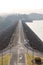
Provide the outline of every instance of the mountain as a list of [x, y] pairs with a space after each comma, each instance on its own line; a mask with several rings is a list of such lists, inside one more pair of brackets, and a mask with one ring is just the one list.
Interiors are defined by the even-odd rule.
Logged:
[[43, 14], [31, 13], [30, 15], [29, 13], [29, 18], [32, 20], [43, 20]]
[[0, 15], [0, 31], [1, 31], [7, 28], [13, 24], [15, 22], [21, 20], [24, 22], [32, 22], [34, 20], [43, 20], [43, 14], [33, 13], [29, 14], [14, 14], [8, 15], [5, 17], [6, 16], [1, 17]]
[[27, 22], [25, 21], [32, 22], [34, 20], [43, 20], [43, 14], [33, 13], [29, 14], [16, 14], [8, 15], [6, 19], [10, 21], [17, 21], [21, 19], [22, 21]]

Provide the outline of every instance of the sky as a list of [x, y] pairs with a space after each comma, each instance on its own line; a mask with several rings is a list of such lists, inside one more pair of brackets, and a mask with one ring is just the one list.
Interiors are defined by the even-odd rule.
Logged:
[[35, 11], [36, 12], [43, 13], [43, 0], [0, 0], [0, 14], [7, 13], [30, 13]]

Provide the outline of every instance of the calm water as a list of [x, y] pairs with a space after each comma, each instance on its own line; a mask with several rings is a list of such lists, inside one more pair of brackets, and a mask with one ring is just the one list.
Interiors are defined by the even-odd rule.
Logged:
[[39, 38], [43, 41], [43, 21], [33, 21], [32, 23], [28, 22], [25, 23], [36, 33]]

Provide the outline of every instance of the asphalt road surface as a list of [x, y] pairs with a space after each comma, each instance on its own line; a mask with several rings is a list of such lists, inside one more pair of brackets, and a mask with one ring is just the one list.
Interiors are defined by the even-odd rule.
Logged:
[[[18, 23], [15, 34], [15, 37], [13, 43], [14, 43], [14, 47], [15, 48], [11, 49], [12, 55], [11, 62], [10, 60], [10, 65], [13, 65], [11, 64], [16, 65], [26, 65], [25, 60], [25, 53], [27, 53], [27, 51], [24, 45], [24, 41], [25, 39], [24, 35], [23, 28], [21, 20], [18, 22]], [[13, 49], [14, 49], [14, 50], [13, 51]]]

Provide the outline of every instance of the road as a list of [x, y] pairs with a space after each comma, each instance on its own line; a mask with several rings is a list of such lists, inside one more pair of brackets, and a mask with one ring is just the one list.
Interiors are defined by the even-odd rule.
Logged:
[[21, 20], [18, 22], [18, 24], [16, 30], [16, 32], [15, 37], [13, 43], [14, 43], [14, 47], [15, 48], [11, 49], [12, 55], [11, 62], [10, 60], [10, 65], [13, 65], [11, 64], [16, 65], [26, 65], [25, 60], [25, 55], [27, 52], [26, 47], [25, 49], [24, 42], [25, 38], [24, 35], [23, 28]]

